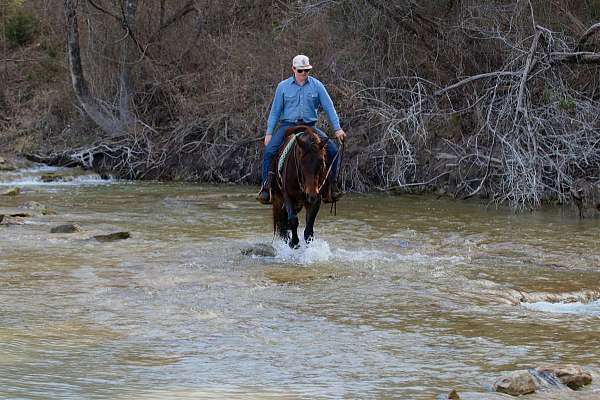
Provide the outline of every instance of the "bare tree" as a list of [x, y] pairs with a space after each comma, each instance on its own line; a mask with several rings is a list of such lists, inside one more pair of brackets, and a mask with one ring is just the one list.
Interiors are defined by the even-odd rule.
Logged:
[[[67, 43], [70, 73], [74, 91], [81, 106], [88, 116], [109, 136], [116, 137], [127, 134], [128, 130], [127, 124], [110, 109], [96, 98], [95, 98], [91, 92], [83, 70], [80, 50], [78, 20], [77, 8], [78, 0], [65, 0], [64, 4], [67, 32]], [[127, 81], [130, 66], [124, 68], [122, 76]], [[128, 92], [125, 88], [123, 97], [128, 99]], [[123, 50], [126, 57], [128, 54], [128, 50]], [[129, 117], [128, 111], [126, 111], [124, 116]]]

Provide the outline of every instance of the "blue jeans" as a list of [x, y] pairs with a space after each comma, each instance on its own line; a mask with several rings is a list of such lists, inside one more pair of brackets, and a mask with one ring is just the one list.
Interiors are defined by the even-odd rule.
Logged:
[[[284, 134], [287, 129], [296, 125], [288, 124], [282, 124], [274, 133], [271, 139], [265, 148], [262, 163], [262, 183], [266, 181], [271, 163], [271, 162], [277, 153], [279, 148], [284, 141]], [[337, 154], [338, 150], [336, 145], [333, 140], [328, 140], [326, 147], [328, 167]], [[330, 182], [335, 182], [337, 175], [340, 159], [338, 157], [331, 169], [330, 176], [329, 175]], [[319, 136], [324, 139], [328, 136], [321, 130], [313, 126]]]

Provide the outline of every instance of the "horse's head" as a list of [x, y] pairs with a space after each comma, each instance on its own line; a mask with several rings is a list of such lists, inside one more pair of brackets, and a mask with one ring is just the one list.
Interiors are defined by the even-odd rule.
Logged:
[[307, 127], [303, 127], [304, 134], [298, 136], [297, 141], [300, 150], [299, 169], [299, 173], [303, 186], [303, 191], [309, 203], [313, 204], [319, 200], [321, 195], [320, 191], [326, 178], [326, 156], [325, 147], [328, 141], [321, 139], [314, 129]]

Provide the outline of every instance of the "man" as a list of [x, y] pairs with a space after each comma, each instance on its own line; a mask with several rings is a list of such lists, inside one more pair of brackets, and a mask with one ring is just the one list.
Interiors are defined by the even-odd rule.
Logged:
[[[339, 119], [330, 96], [322, 83], [316, 78], [308, 76], [312, 68], [308, 57], [304, 55], [298, 55], [293, 58], [292, 65], [293, 76], [280, 82], [277, 87], [268, 120], [266, 135], [264, 140], [265, 148], [262, 164], [262, 187], [256, 199], [263, 204], [271, 204], [271, 196], [270, 192], [273, 175], [269, 173], [271, 162], [284, 140], [284, 133], [289, 127], [299, 125], [316, 126], [318, 109], [322, 108], [326, 114], [335, 133], [335, 138], [341, 141], [345, 140], [346, 134], [340, 125]], [[323, 199], [327, 203], [337, 201], [341, 195], [334, 187], [338, 170], [339, 162], [338, 156], [331, 169]], [[326, 146], [328, 165], [332, 163], [337, 153], [337, 147], [331, 139]], [[319, 129], [315, 128], [317, 132], [323, 139], [327, 138], [326, 134]], [[277, 123], [279, 123], [279, 128], [275, 130]]]

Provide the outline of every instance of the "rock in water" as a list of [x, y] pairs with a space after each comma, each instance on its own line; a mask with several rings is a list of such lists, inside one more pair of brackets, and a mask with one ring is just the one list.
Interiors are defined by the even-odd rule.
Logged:
[[1, 193], [1, 195], [6, 196], [15, 196], [19, 194], [20, 194], [21, 189], [17, 187], [9, 189], [8, 190]]
[[5, 159], [1, 157], [0, 158], [0, 171], [12, 171], [16, 170], [16, 167], [10, 163]]
[[66, 225], [61, 225], [51, 228], [50, 233], [71, 233], [80, 232], [81, 230], [80, 226], [76, 224], [64, 224]]
[[21, 205], [20, 208], [24, 209], [33, 210], [42, 214], [43, 215], [55, 215], [56, 213], [55, 211], [48, 208], [47, 206], [37, 202], [33, 201], [29, 201]]
[[493, 385], [493, 389], [498, 392], [505, 393], [514, 396], [519, 396], [536, 392], [537, 387], [534, 378], [528, 371], [516, 371], [508, 375], [500, 378], [495, 381]]
[[448, 395], [447, 399], [450, 400], [460, 400], [460, 396], [459, 396], [457, 391], [454, 388]]
[[276, 254], [275, 248], [271, 245], [267, 244], [256, 244], [251, 246], [241, 249], [241, 253], [245, 255], [251, 255], [265, 257], [274, 257]]
[[2, 214], [0, 214], [0, 224], [4, 218], [4, 215]]
[[560, 381], [563, 384], [574, 390], [581, 388], [582, 386], [590, 384], [592, 381], [592, 375], [581, 367], [573, 364], [550, 364], [546, 365], [542, 365], [536, 368], [536, 372], [540, 374], [545, 374], [549, 373], [557, 377]]
[[102, 235], [97, 235], [93, 237], [95, 239], [100, 242], [109, 242], [127, 239], [131, 237], [131, 236], [129, 232], [122, 231], [124, 232], [118, 232], [110, 234]]

